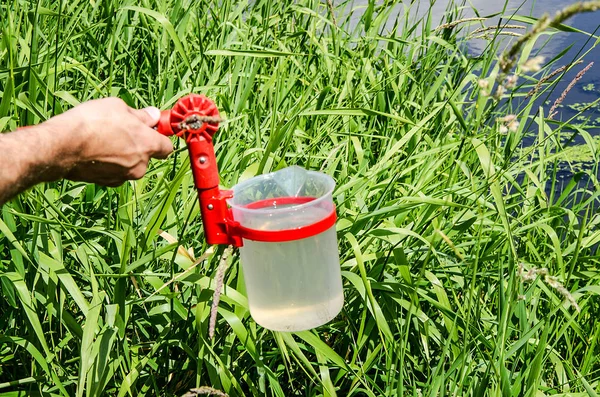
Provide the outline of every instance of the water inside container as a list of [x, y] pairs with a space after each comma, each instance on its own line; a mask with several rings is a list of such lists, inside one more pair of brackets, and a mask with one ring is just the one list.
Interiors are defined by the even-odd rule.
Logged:
[[[335, 225], [326, 230], [309, 238], [280, 242], [263, 242], [244, 239], [240, 254], [251, 315], [257, 323], [268, 329], [280, 331], [298, 331], [310, 329], [325, 324], [338, 314], [343, 304], [343, 291]], [[235, 219], [244, 227], [257, 230], [279, 231], [308, 226], [327, 218], [335, 209], [331, 196], [335, 183], [329, 176], [297, 167], [291, 167], [269, 174], [263, 175], [241, 183], [233, 188], [234, 196], [229, 202]]]
[[319, 326], [329, 321], [339, 313], [343, 304], [343, 295], [335, 226], [322, 233], [305, 239], [279, 243], [269, 243], [244, 240], [244, 246], [240, 252], [251, 313], [256, 322], [266, 328], [279, 331], [301, 331]]

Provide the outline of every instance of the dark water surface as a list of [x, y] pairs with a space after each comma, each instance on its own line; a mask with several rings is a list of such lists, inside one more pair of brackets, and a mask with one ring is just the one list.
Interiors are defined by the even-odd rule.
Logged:
[[[600, 11], [577, 15], [566, 21], [565, 24], [590, 34], [567, 32], [556, 32], [549, 36], [543, 36], [539, 38], [532, 54], [545, 56], [547, 62], [568, 48], [568, 50], [556, 65], [558, 67], [582, 55], [593, 46], [596, 39], [590, 35], [600, 36]], [[576, 74], [590, 62], [596, 63], [569, 93], [555, 119], [567, 120], [576, 115], [578, 104], [588, 103], [592, 102], [600, 97], [600, 47], [596, 47], [584, 57], [584, 62], [565, 75], [554, 91], [546, 100], [552, 101], [545, 107], [547, 111], [555, 99], [559, 96]], [[513, 15], [539, 17], [546, 13], [553, 15], [559, 10], [576, 2], [572, 0], [508, 0], [504, 1], [484, 0], [468, 0], [463, 9], [464, 18], [477, 16], [476, 12], [483, 17], [498, 14], [504, 15], [505, 19]], [[407, 0], [396, 5], [398, 15], [404, 14], [405, 7], [410, 7], [414, 10], [412, 14], [416, 21], [430, 10], [433, 16], [432, 25], [437, 26], [445, 21], [445, 13], [451, 0], [415, 0], [412, 5]], [[471, 39], [469, 43], [469, 49], [473, 55], [481, 54], [489, 44], [487, 40], [479, 39]], [[595, 122], [600, 128], [600, 106], [586, 111], [585, 115]], [[368, 0], [357, 0], [353, 3], [355, 9], [367, 8]], [[498, 22], [500, 17], [496, 16], [484, 22], [486, 26], [492, 26]], [[600, 134], [600, 129], [594, 129], [589, 132], [595, 135]], [[354, 17], [355, 23], [360, 16], [359, 12]], [[461, 4], [461, 0], [456, 0], [453, 4]], [[471, 30], [476, 29], [479, 25], [472, 25]], [[390, 28], [393, 23], [394, 18], [390, 18]], [[512, 40], [506, 40], [506, 45], [510, 44]], [[514, 24], [525, 25], [516, 21]]]
[[[535, 106], [543, 106], [546, 113], [578, 72], [591, 62], [595, 63], [591, 68], [568, 94], [554, 119], [565, 121], [577, 116], [580, 122], [585, 118], [589, 127], [585, 130], [597, 138], [600, 145], [600, 106], [594, 106], [578, 116], [578, 109], [600, 98], [600, 47], [592, 48], [596, 38], [591, 36], [600, 36], [600, 11], [576, 15], [563, 23], [587, 33], [565, 32], [550, 30], [553, 34], [540, 36], [531, 54], [545, 56], [545, 63], [566, 51], [552, 67], [554, 69], [571, 62], [591, 49], [583, 58], [583, 62], [564, 75], [553, 91], [545, 94]], [[552, 16], [559, 10], [576, 2], [572, 0], [468, 0], [463, 8], [464, 18], [479, 16], [492, 18], [484, 22], [484, 26], [495, 26], [503, 15], [502, 25], [513, 15], [538, 18], [546, 12]], [[445, 13], [451, 0], [418, 0], [411, 2], [406, 0], [397, 4], [397, 15], [404, 15], [405, 7], [412, 7], [411, 17], [417, 21], [431, 10], [433, 27], [446, 22]], [[471, 39], [468, 44], [469, 52], [475, 56], [485, 51], [490, 42], [482, 39]], [[573, 176], [570, 166], [566, 164], [557, 175], [558, 182], [555, 188], [558, 192]], [[365, 9], [369, 0], [355, 0], [353, 5], [356, 10]], [[501, 44], [501, 50], [513, 43], [517, 38], [508, 38]], [[581, 144], [585, 143], [582, 137], [577, 135], [571, 144]], [[523, 145], [527, 146], [532, 144], [535, 137], [524, 139]], [[354, 24], [358, 22], [361, 12], [357, 12], [353, 19]], [[472, 31], [482, 25], [473, 23], [468, 30]], [[589, 170], [591, 163], [582, 163], [582, 168]], [[583, 178], [578, 185], [589, 182], [589, 178]], [[390, 19], [389, 28], [393, 25], [395, 14]], [[526, 25], [524, 23], [515, 21], [510, 24]], [[462, 0], [456, 0], [453, 4], [462, 4]], [[537, 125], [532, 124], [531, 128], [537, 131]], [[518, 33], [526, 30], [513, 30]]]

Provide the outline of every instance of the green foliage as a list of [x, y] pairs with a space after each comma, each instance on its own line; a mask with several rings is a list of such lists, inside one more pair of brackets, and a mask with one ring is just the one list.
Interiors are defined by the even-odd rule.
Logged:
[[[0, 396], [183, 395], [188, 389], [209, 386], [233, 396], [488, 396], [595, 395], [599, 390], [599, 261], [597, 141], [574, 122], [547, 120], [544, 109], [533, 106], [536, 97], [552, 95], [555, 82], [545, 82], [534, 98], [524, 98], [542, 76], [529, 74], [518, 89], [497, 97], [486, 95], [481, 79], [493, 85], [498, 74], [496, 35], [482, 56], [469, 56], [461, 33], [464, 23], [436, 30], [429, 14], [416, 21], [408, 9], [395, 18], [393, 4], [370, 2], [363, 11], [335, 5], [335, 21], [326, 2], [143, 0], [12, 1], [0, 4], [0, 131], [39, 122], [80, 102], [114, 94], [134, 106], [158, 105], [167, 109], [182, 95], [198, 91], [215, 99], [226, 120], [216, 137], [216, 149], [224, 187], [241, 178], [295, 164], [328, 173], [337, 180], [338, 231], [345, 289], [345, 308], [338, 318], [317, 330], [294, 333], [265, 331], [250, 318], [237, 256], [233, 257], [226, 277], [214, 340], [207, 337], [215, 274], [223, 248], [205, 246], [187, 154], [182, 146], [169, 160], [153, 162], [146, 177], [114, 189], [65, 181], [38, 186], [2, 207], [0, 234]], [[557, 178], [567, 145], [576, 135], [584, 139], [594, 164], [559, 186]], [[515, 113], [519, 122], [502, 135], [497, 119]], [[524, 44], [518, 66], [528, 59], [534, 44]], [[448, 23], [461, 17], [453, 4], [446, 15]], [[540, 74], [548, 75], [561, 57], [547, 64]], [[534, 132], [533, 145], [522, 146], [523, 138]], [[349, 17], [365, 11], [355, 26]]]

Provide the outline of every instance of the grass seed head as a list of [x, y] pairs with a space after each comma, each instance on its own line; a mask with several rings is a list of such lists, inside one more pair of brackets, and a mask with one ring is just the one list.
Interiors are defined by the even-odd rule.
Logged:
[[555, 290], [579, 313], [581, 310], [575, 299], [567, 288], [555, 277], [550, 275], [547, 268], [540, 268], [532, 267], [526, 272], [522, 263], [519, 263], [517, 270], [519, 277], [525, 282], [533, 282], [539, 277], [542, 281]]
[[524, 72], [536, 72], [540, 70], [545, 59], [543, 56], [536, 56], [534, 57], [529, 59], [524, 63], [521, 66], [521, 70]]
[[182, 397], [193, 397], [201, 395], [215, 396], [220, 397], [228, 397], [228, 394], [225, 393], [219, 390], [206, 386], [202, 386], [202, 387], [190, 389], [187, 393], [181, 396]]

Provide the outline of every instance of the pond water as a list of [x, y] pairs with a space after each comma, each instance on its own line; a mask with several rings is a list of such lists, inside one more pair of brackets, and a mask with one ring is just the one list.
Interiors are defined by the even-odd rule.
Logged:
[[[548, 61], [566, 50], [566, 52], [553, 68], [561, 66], [582, 55], [592, 47], [596, 39], [589, 35], [600, 36], [600, 11], [576, 15], [565, 22], [565, 24], [588, 33], [564, 32], [557, 32], [550, 36], [544, 36], [538, 40], [534, 49]], [[555, 119], [565, 121], [577, 116], [578, 110], [600, 97], [600, 46], [593, 49], [583, 58], [583, 62], [565, 75], [553, 91], [545, 95], [536, 106], [543, 105], [546, 112], [580, 70], [591, 62], [596, 63], [568, 94]], [[494, 16], [485, 22], [485, 26], [492, 26], [500, 20], [496, 14], [503, 14], [505, 18], [514, 15], [539, 17], [546, 13], [553, 15], [559, 10], [576, 2], [572, 0], [509, 0], [503, 1], [481, 0], [468, 0], [463, 10], [464, 18], [479, 16], [483, 17]], [[415, 0], [412, 6], [412, 16], [416, 21], [431, 10], [433, 27], [446, 22], [445, 13], [451, 0]], [[596, 105], [578, 117], [587, 119], [587, 131], [600, 142], [600, 105]], [[469, 52], [475, 56], [485, 51], [489, 41], [481, 39], [473, 39], [468, 42]], [[565, 165], [558, 175], [562, 185], [568, 181], [572, 175], [570, 167]], [[409, 7], [411, 2], [407, 0], [396, 5], [398, 15], [404, 14], [405, 7]], [[365, 9], [369, 0], [357, 0], [353, 3], [355, 8]], [[572, 144], [584, 144], [584, 139], [577, 135]], [[525, 146], [532, 144], [534, 138], [526, 138], [523, 143]], [[353, 23], [357, 23], [361, 13], [357, 12], [353, 18]], [[507, 38], [502, 45], [510, 45], [512, 38]], [[591, 164], [583, 162], [582, 168], [587, 168]], [[473, 24], [470, 31], [480, 26]], [[390, 28], [395, 18], [390, 18]], [[453, 4], [463, 3], [459, 0]], [[517, 22], [515, 24], [523, 25], [523, 23]], [[587, 157], [582, 155], [582, 161]]]
[[[567, 73], [554, 91], [547, 99], [553, 102], [581, 69], [590, 62], [595, 62], [594, 66], [587, 72], [574, 89], [570, 91], [559, 113], [555, 118], [561, 120], [567, 120], [576, 115], [578, 106], [592, 102], [600, 97], [600, 47], [597, 47], [584, 57], [584, 63]], [[552, 15], [569, 4], [573, 4], [575, 0], [510, 0], [502, 1], [480, 0], [469, 0], [463, 9], [464, 17], [472, 17], [477, 16], [476, 11], [481, 16], [489, 16], [501, 13], [507, 16], [515, 15], [539, 17], [546, 13]], [[561, 66], [591, 48], [595, 39], [582, 33], [556, 32], [550, 39], [544, 38], [539, 39], [536, 47], [541, 55], [548, 61], [565, 49], [569, 48], [567, 52], [563, 57], [563, 63], [559, 63], [555, 67]], [[419, 19], [431, 9], [433, 27], [445, 22], [444, 16], [450, 0], [416, 0], [412, 6], [415, 20]], [[593, 35], [600, 35], [600, 11], [576, 15], [564, 23]], [[475, 39], [469, 41], [469, 50], [474, 55], [480, 54], [488, 44], [487, 40]], [[600, 128], [600, 106], [585, 113]], [[366, 8], [369, 0], [355, 0], [354, 9]], [[411, 1], [403, 1], [396, 6], [398, 14], [403, 13], [404, 8], [410, 5]], [[496, 16], [485, 22], [486, 26], [491, 26], [500, 19]], [[600, 129], [593, 129], [589, 131], [594, 135], [600, 135]], [[355, 24], [360, 17], [360, 13], [356, 13], [353, 19]], [[391, 27], [394, 18], [389, 18]], [[506, 45], [511, 42], [506, 39]], [[474, 25], [473, 29], [479, 27]]]

